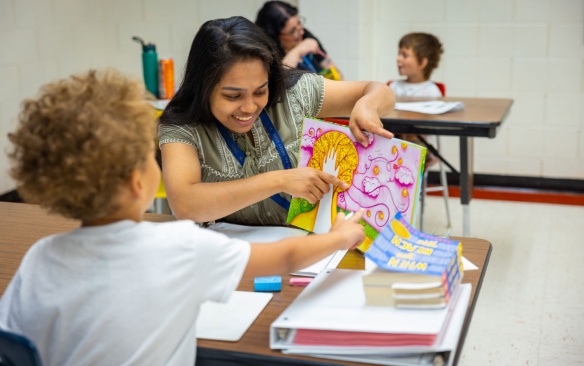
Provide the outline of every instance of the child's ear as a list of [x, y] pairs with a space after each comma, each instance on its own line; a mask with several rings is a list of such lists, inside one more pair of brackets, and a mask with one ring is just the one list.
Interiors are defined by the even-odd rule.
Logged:
[[422, 58], [422, 59], [420, 63], [420, 67], [423, 71], [425, 69], [428, 64], [428, 58], [424, 58], [426, 57]]
[[143, 176], [142, 172], [138, 169], [134, 168], [131, 172], [130, 176], [128, 180], [128, 188], [131, 194], [135, 196], [139, 196], [143, 194], [142, 193], [144, 189]]

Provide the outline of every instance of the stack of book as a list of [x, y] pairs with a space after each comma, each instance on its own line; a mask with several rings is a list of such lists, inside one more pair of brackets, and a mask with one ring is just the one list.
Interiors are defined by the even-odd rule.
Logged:
[[377, 265], [376, 269], [363, 277], [363, 282], [367, 305], [378, 306], [391, 306], [403, 308], [442, 308], [447, 305], [457, 290], [462, 279], [463, 274], [462, 259], [462, 244], [458, 241], [435, 236], [421, 232], [410, 226], [408, 222], [398, 213], [390, 221], [377, 237], [365, 255]]

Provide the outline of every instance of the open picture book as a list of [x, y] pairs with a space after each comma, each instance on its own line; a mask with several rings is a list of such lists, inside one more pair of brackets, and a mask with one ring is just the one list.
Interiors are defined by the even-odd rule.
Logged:
[[313, 205], [303, 198], [292, 197], [287, 223], [311, 232], [320, 233], [328, 232], [339, 211], [354, 212], [363, 207], [366, 211], [362, 221], [366, 232], [366, 239], [357, 248], [364, 253], [377, 235], [393, 216], [398, 212], [410, 223], [414, 223], [422, 180], [426, 152], [426, 148], [413, 143], [395, 138], [389, 139], [365, 132], [369, 140], [369, 146], [365, 147], [356, 141], [349, 127], [306, 117], [304, 121], [298, 167], [311, 167], [334, 175], [348, 184], [348, 188], [333, 187], [319, 202]]

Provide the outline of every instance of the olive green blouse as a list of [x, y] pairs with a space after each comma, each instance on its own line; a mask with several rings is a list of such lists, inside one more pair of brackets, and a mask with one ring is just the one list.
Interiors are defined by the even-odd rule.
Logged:
[[[280, 156], [274, 144], [259, 118], [254, 123], [251, 130], [253, 135], [254, 143], [250, 141], [247, 134], [239, 134], [231, 132], [234, 140], [246, 155], [243, 168], [230, 151], [219, 130], [215, 125], [192, 124], [186, 125], [161, 125], [159, 129], [159, 144], [174, 143], [183, 143], [193, 146], [197, 151], [202, 171], [202, 182], [216, 182], [236, 180], [270, 171], [284, 169]], [[297, 167], [302, 136], [303, 118], [316, 116], [320, 111], [324, 98], [324, 79], [321, 75], [307, 73], [303, 75], [294, 86], [287, 90], [282, 102], [266, 109], [288, 152], [292, 167]], [[267, 198], [227, 216], [222, 220], [240, 224], [279, 225], [286, 223], [287, 211], [271, 199]], [[289, 201], [291, 197], [287, 194], [281, 194]]]

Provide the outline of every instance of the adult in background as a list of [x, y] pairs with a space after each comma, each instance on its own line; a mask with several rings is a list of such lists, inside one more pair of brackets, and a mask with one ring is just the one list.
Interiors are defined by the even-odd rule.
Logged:
[[319, 117], [350, 116], [350, 128], [357, 141], [367, 146], [369, 141], [362, 130], [390, 138], [394, 135], [383, 128], [380, 118], [392, 110], [395, 101], [391, 89], [383, 83], [363, 81], [331, 81], [320, 75], [283, 67], [273, 43], [255, 24], [241, 16], [209, 21], [203, 24], [193, 40], [181, 86], [162, 114], [159, 135], [164, 181], [170, 206], [176, 218], [205, 222], [219, 219], [241, 224], [281, 225], [285, 223], [291, 196], [302, 197], [315, 204], [334, 185], [346, 188], [346, 183], [334, 176], [313, 168], [297, 168], [299, 151], [301, 144], [304, 116]]
[[258, 12], [256, 20], [256, 24], [274, 41], [284, 64], [293, 68], [319, 73], [325, 74], [326, 77], [336, 80], [342, 80], [342, 75], [335, 64], [327, 54], [320, 41], [310, 32], [303, 27], [306, 21], [304, 17], [300, 16], [297, 8], [283, 1], [267, 1]]

